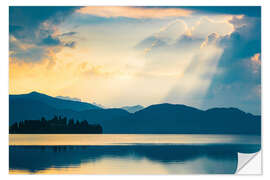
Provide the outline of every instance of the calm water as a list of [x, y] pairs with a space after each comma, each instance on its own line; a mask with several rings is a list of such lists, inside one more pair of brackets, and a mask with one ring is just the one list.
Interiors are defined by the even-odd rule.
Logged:
[[34, 173], [57, 174], [203, 174], [207, 173], [222, 174], [234, 174], [237, 168], [238, 156], [238, 152], [245, 153], [252, 153], [257, 152], [260, 148], [260, 136], [221, 135], [123, 135], [111, 134], [89, 135], [10, 135], [9, 150], [9, 165], [10, 173]]

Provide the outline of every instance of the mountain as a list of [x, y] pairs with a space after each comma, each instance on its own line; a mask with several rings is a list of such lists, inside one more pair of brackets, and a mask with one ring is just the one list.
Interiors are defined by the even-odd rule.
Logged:
[[[9, 113], [10, 115], [10, 126], [15, 122], [26, 120], [37, 120], [44, 116], [47, 119], [51, 118], [55, 115], [59, 115], [78, 120], [87, 120], [89, 124], [100, 124], [103, 129], [103, 133], [108, 134], [130, 134], [188, 134], [192, 133], [197, 134], [261, 134], [261, 116], [257, 116], [247, 113], [235, 108], [215, 108], [204, 111], [202, 110], [187, 106], [178, 104], [159, 104], [153, 105], [132, 113], [120, 108], [106, 109], [99, 108], [87, 103], [63, 100], [62, 100], [41, 94], [31, 93], [27, 95], [10, 95]], [[83, 103], [74, 105], [73, 103]]]
[[120, 108], [123, 109], [131, 113], [135, 113], [135, 112], [143, 109], [144, 107], [140, 105], [137, 105], [133, 106], [124, 106]]
[[46, 104], [39, 101], [34, 100], [30, 99], [20, 98], [10, 98], [9, 101], [9, 121], [10, 125], [11, 125], [16, 122], [18, 122], [24, 120], [28, 120], [39, 119], [44, 116], [44, 117], [48, 118], [52, 118], [54, 115], [58, 115], [59, 114], [58, 110]]
[[92, 104], [98, 107], [105, 109], [106, 107], [101, 104], [95, 103], [97, 102], [92, 102]]
[[54, 98], [40, 93], [32, 92], [34, 93], [19, 95], [9, 95], [9, 121], [10, 125], [16, 122], [24, 120], [38, 120], [42, 117], [49, 119], [53, 118], [55, 115], [60, 116], [64, 116], [69, 118], [73, 118], [76, 120], [88, 120], [88, 122], [95, 123], [97, 124], [101, 122], [103, 123], [106, 122], [105, 126], [113, 123], [112, 119], [124, 116], [128, 116], [129, 114], [128, 112], [122, 109], [116, 109], [118, 108], [110, 109], [103, 109], [88, 103], [79, 102], [66, 100], [62, 100], [57, 98]]
[[28, 94], [14, 95], [10, 95], [9, 98], [10, 101], [23, 100], [29, 101], [30, 100], [37, 101], [45, 104], [53, 108], [60, 109], [68, 109], [76, 111], [79, 111], [93, 109], [100, 109], [100, 107], [94, 105], [89, 103], [71, 100], [58, 98], [53, 97], [43, 94], [36, 92], [32, 92]]
[[157, 105], [153, 105], [141, 110], [134, 113], [130, 115], [129, 120], [129, 124], [122, 124], [123, 127], [127, 126], [128, 127], [124, 133], [160, 134], [174, 134], [191, 133], [198, 134], [202, 133], [213, 134], [260, 134], [261, 130], [261, 116], [255, 116], [249, 113], [246, 113], [238, 109], [234, 108], [218, 108], [210, 109], [206, 111], [201, 110], [191, 107], [183, 105], [165, 104], [159, 104]]

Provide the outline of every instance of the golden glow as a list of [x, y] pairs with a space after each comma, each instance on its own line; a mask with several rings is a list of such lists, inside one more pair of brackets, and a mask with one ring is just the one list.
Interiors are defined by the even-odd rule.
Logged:
[[252, 61], [257, 63], [260, 64], [261, 63], [260, 59], [261, 55], [260, 53], [255, 53], [257, 54], [253, 54], [255, 55], [251, 57], [251, 59]]
[[[45, 29], [49, 29], [54, 32], [52, 36], [57, 37], [64, 32], [76, 31], [76, 35], [71, 37], [60, 37], [63, 42], [75, 40], [77, 42], [75, 48], [52, 46], [41, 47], [46, 51], [46, 55], [39, 60], [15, 59], [14, 51], [10, 51], [10, 63], [9, 70], [10, 94], [15, 94], [28, 93], [32, 91], [36, 91], [47, 94], [51, 96], [67, 96], [79, 98], [83, 101], [92, 102], [96, 102], [107, 107], [119, 107], [125, 105], [129, 105], [140, 104], [146, 106], [163, 102], [170, 92], [173, 87], [179, 87], [179, 93], [185, 96], [187, 92], [191, 97], [193, 92], [199, 91], [201, 93], [206, 90], [211, 80], [212, 75], [217, 72], [216, 63], [222, 50], [218, 47], [214, 47], [214, 43], [208, 46], [205, 44], [203, 49], [198, 48], [200, 44], [196, 47], [165, 50], [172, 45], [183, 35], [188, 36], [192, 39], [197, 37], [204, 39], [211, 33], [216, 33], [221, 36], [232, 31], [231, 24], [228, 23], [229, 16], [221, 16], [215, 19], [206, 17], [191, 17], [195, 19], [191, 21], [171, 17], [191, 14], [188, 10], [169, 8], [170, 9], [154, 8], [114, 7], [85, 7], [78, 10], [74, 16], [82, 16], [88, 13], [101, 13], [100, 16], [112, 17], [121, 16], [136, 18], [155, 18], [159, 17], [164, 19], [152, 20], [150, 24], [141, 19], [137, 20], [135, 24], [130, 23], [124, 24], [117, 21], [92, 25], [79, 26], [74, 29], [70, 28], [69, 22], [56, 26], [47, 21], [41, 24]], [[150, 53], [158, 44], [158, 40], [152, 42], [145, 47], [139, 50], [134, 48], [137, 44], [151, 36], [165, 41], [169, 46], [162, 48], [157, 52]], [[21, 42], [12, 36], [9, 39], [14, 42], [22, 48], [26, 50], [33, 47], [33, 44]], [[192, 68], [192, 73], [188, 73], [187, 70], [194, 60], [195, 56], [199, 68]], [[207, 79], [203, 78], [204, 74], [210, 74]], [[181, 99], [181, 103], [189, 103]], [[170, 100], [167, 102], [176, 103]], [[207, 63], [212, 64], [210, 67]]]
[[118, 7], [108, 6], [103, 7], [101, 6], [93, 6], [91, 7], [84, 7], [76, 11], [76, 12], [84, 14], [88, 14], [97, 16], [108, 17], [106, 18], [113, 17], [118, 17], [139, 18], [162, 18], [175, 17], [186, 16], [190, 15], [193, 11], [183, 9], [173, 8], [166, 9], [162, 8], [150, 8], [130, 7], [126, 7], [116, 6]]
[[122, 159], [118, 158], [108, 157], [107, 158], [98, 160], [95, 162], [91, 162], [81, 163], [80, 165], [67, 167], [51, 167], [47, 169], [34, 172], [29, 171], [25, 170], [10, 170], [9, 173], [12, 174], [167, 174], [169, 173], [167, 169], [161, 163], [155, 162], [149, 160], [144, 158], [140, 159], [134, 159], [131, 157], [127, 157]]
[[[41, 146], [44, 145], [56, 146], [80, 145], [88, 145], [90, 146], [95, 145], [99, 146], [110, 145], [118, 145], [146, 144], [179, 144], [215, 144], [222, 143], [220, 144], [236, 142], [240, 139], [244, 139], [248, 136], [217, 135], [205, 135], [195, 134], [191, 135], [181, 134], [168, 134], [164, 135], [154, 134], [100, 134], [89, 134], [85, 135], [77, 134], [36, 134], [35, 136], [27, 134], [9, 134], [9, 145], [13, 146], [24, 145], [37, 145]], [[258, 136], [253, 136], [248, 143], [253, 143], [255, 144], [259, 141], [260, 137]]]

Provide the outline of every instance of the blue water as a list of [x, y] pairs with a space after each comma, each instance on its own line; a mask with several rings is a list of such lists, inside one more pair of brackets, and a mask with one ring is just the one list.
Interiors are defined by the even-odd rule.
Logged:
[[[177, 143], [176, 138], [172, 136], [157, 135], [145, 137], [138, 140], [138, 136], [134, 135], [115, 135], [115, 137], [101, 136], [96, 141], [99, 145], [87, 144], [83, 145], [79, 143], [74, 144], [75, 141], [70, 140], [71, 144], [67, 145], [55, 145], [56, 141], [52, 141], [46, 145], [33, 145], [33, 138], [30, 145], [10, 145], [9, 150], [9, 165], [10, 173], [17, 173], [21, 174], [25, 173], [50, 174], [232, 174], [236, 172], [238, 161], [238, 153], [253, 153], [260, 150], [260, 138], [249, 136], [246, 137], [234, 136], [229, 137], [225, 136], [209, 135], [201, 135], [197, 136], [191, 135], [182, 135], [178, 136], [189, 136], [184, 138]], [[16, 144], [27, 144], [24, 137], [17, 137], [11, 141]], [[42, 136], [44, 143], [47, 136]], [[56, 138], [63, 139], [63, 136], [56, 136]], [[191, 143], [186, 142], [185, 138], [190, 140]], [[163, 142], [158, 144], [158, 139]], [[132, 140], [131, 144], [126, 142]], [[66, 135], [66, 140], [70, 136]], [[137, 139], [133, 141], [131, 137]], [[108, 138], [112, 140], [110, 144]], [[68, 140], [63, 143], [67, 144]]]

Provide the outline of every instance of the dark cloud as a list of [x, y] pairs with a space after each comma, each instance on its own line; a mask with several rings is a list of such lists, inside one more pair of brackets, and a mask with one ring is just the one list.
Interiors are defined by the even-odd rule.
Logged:
[[[234, 32], [229, 35], [225, 36], [220, 39], [219, 44], [224, 50], [219, 62], [218, 66], [224, 70], [221, 78], [220, 76], [220, 81], [222, 80], [223, 83], [230, 83], [233, 81], [241, 81], [239, 82], [245, 81], [250, 84], [250, 78], [252, 71], [245, 66], [249, 63], [251, 63], [250, 59], [254, 54], [261, 53], [261, 33], [260, 18], [247, 18], [247, 17], [242, 20], [243, 21], [243, 25], [237, 28]], [[259, 84], [258, 80], [254, 81]]]
[[17, 36], [17, 33], [23, 30], [23, 27], [18, 25], [11, 25], [10, 24], [9, 29], [10, 34], [15, 34], [13, 35]]
[[76, 42], [74, 41], [70, 42], [68, 42], [64, 44], [65, 47], [74, 48], [76, 44]]
[[234, 105], [247, 110], [256, 114], [260, 114], [260, 103], [261, 69], [260, 62], [255, 62], [251, 60], [254, 55], [261, 53], [261, 19], [254, 17], [244, 17], [244, 18], [231, 21], [235, 28], [234, 32], [219, 39], [218, 45], [223, 48], [223, 53], [220, 59], [217, 67], [221, 72], [214, 76], [205, 98], [204, 106], [216, 106], [221, 103], [224, 106], [230, 106]]
[[73, 48], [75, 47], [76, 43], [75, 41], [67, 42], [63, 42], [57, 37], [52, 37], [50, 34], [49, 36], [41, 40], [41, 43], [40, 41], [39, 45], [44, 46], [61, 46]]
[[56, 37], [57, 38], [53, 38], [50, 34], [49, 36], [41, 40], [42, 41], [38, 44], [45, 46], [57, 46], [61, 45], [61, 43], [60, 39]]
[[76, 32], [66, 32], [68, 33], [64, 33], [60, 35], [61, 37], [66, 36], [72, 36], [78, 33]]
[[[46, 7], [33, 6], [29, 7], [25, 6], [11, 6], [9, 9], [9, 27], [10, 39], [14, 37], [18, 40], [14, 41], [10, 41], [10, 51], [13, 51], [12, 54], [17, 60], [21, 60], [27, 62], [34, 62], [39, 61], [48, 56], [48, 48], [57, 46], [59, 51], [59, 47], [74, 47], [75, 43], [67, 43], [58, 37], [52, 36], [55, 30], [53, 27], [61, 23], [79, 7], [66, 7], [68, 6], [58, 7], [54, 6]], [[63, 33], [61, 37], [75, 34], [75, 32], [70, 32], [68, 33]], [[22, 48], [23, 44], [29, 44], [35, 47], [27, 48]], [[43, 45], [43, 48], [39, 47]]]
[[207, 15], [211, 14], [216, 15], [214, 14], [225, 15], [244, 15], [250, 17], [261, 17], [261, 7], [259, 6], [177, 6], [179, 7], [173, 6], [162, 6], [164, 7], [156, 6], [148, 6], [143, 8], [178, 8], [192, 10], [193, 12], [193, 14], [197, 14], [201, 15], [203, 14]]
[[188, 6], [184, 7], [180, 7], [182, 8], [189, 9], [194, 11], [194, 14], [208, 14], [206, 15], [213, 14], [221, 14], [240, 15], [244, 15], [248, 17], [261, 17], [261, 7], [259, 6], [193, 6], [189, 7]]
[[45, 57], [47, 57], [47, 51], [44, 51], [44, 49], [40, 47], [33, 47], [35, 48], [31, 48], [24, 50], [17, 48], [16, 53], [15, 55], [10, 55], [11, 59], [13, 58], [17, 58], [15, 59], [17, 60], [23, 59], [24, 62], [37, 62], [41, 60]]
[[65, 18], [69, 15], [74, 12], [74, 10], [79, 7], [69, 7], [65, 6], [61, 7], [52, 6], [48, 7], [34, 6], [29, 7], [25, 6], [10, 6], [9, 11], [9, 15], [10, 33], [16, 37], [16, 39], [20, 37], [16, 36], [16, 28], [14, 32], [14, 27], [18, 27], [26, 33], [30, 34], [35, 32], [39, 28], [40, 24], [48, 20], [53, 24], [58, 24], [65, 20]]

